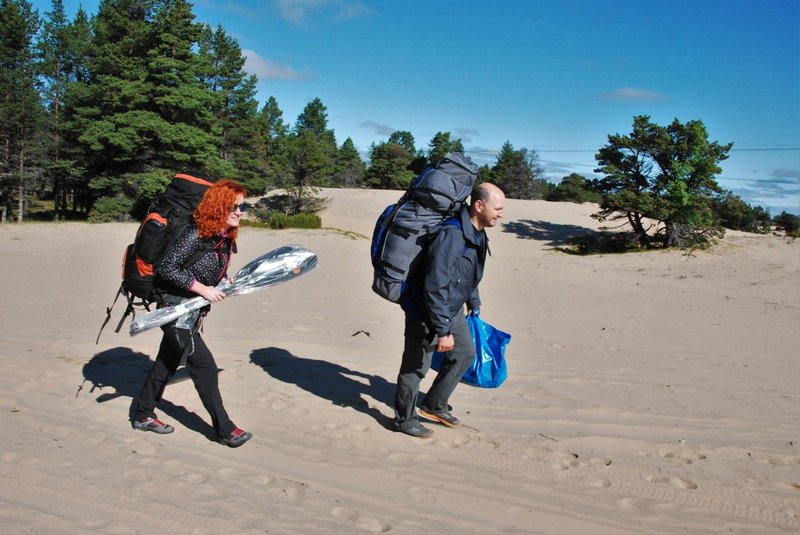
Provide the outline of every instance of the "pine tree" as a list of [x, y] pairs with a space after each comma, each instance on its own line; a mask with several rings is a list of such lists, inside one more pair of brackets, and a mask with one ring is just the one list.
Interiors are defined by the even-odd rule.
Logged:
[[53, 0], [51, 11], [45, 14], [41, 38], [38, 43], [38, 50], [40, 58], [40, 78], [43, 83], [42, 93], [47, 112], [47, 117], [44, 136], [47, 143], [47, 156], [43, 165], [45, 169], [45, 178], [51, 185], [54, 203], [54, 212], [57, 218], [66, 219], [72, 163], [65, 159], [65, 148], [61, 133], [63, 118], [63, 111], [66, 89], [71, 80], [70, 24], [67, 20], [62, 0]]
[[547, 191], [547, 184], [543, 177], [543, 169], [538, 162], [538, 156], [536, 152], [523, 148], [516, 151], [508, 140], [503, 146], [491, 171], [491, 180], [501, 187], [508, 198], [525, 199], [541, 199]]
[[151, 103], [143, 109], [149, 115], [148, 122], [153, 129], [148, 135], [154, 142], [149, 146], [152, 151], [151, 164], [156, 167], [177, 170], [184, 168], [213, 173], [232, 173], [233, 167], [229, 164], [225, 164], [220, 156], [212, 131], [218, 122], [210, 110], [214, 97], [199, 78], [200, 64], [193, 48], [200, 38], [202, 27], [195, 23], [190, 4], [185, 0], [162, 0], [157, 7], [154, 18], [149, 30], [151, 44], [147, 54], [147, 73], [145, 82], [152, 95]]
[[17, 220], [22, 221], [25, 213], [27, 196], [41, 173], [35, 167], [33, 156], [36, 151], [35, 141], [39, 138], [38, 132], [42, 117], [41, 101], [36, 85], [37, 68], [34, 51], [34, 37], [38, 31], [39, 23], [38, 15], [26, 0], [0, 0], [0, 198], [2, 202], [2, 220], [6, 219], [6, 214], [13, 209], [13, 199], [16, 194], [17, 202]]
[[252, 194], [260, 194], [266, 191], [268, 186], [265, 163], [259, 152], [264, 143], [261, 137], [262, 133], [259, 126], [258, 103], [255, 99], [257, 78], [247, 75], [243, 70], [245, 59], [236, 40], [228, 36], [220, 25], [214, 32], [206, 25], [201, 38], [199, 59], [203, 67], [201, 72], [204, 83], [213, 96], [212, 106], [215, 123], [216, 142], [221, 158], [236, 168], [237, 175]]
[[350, 188], [363, 186], [366, 172], [366, 167], [351, 138], [349, 136], [344, 142], [338, 151], [333, 179], [334, 184], [340, 187]]
[[283, 119], [283, 113], [274, 96], [270, 96], [258, 115], [257, 121], [260, 146], [256, 149], [259, 157], [262, 161], [265, 172], [265, 180], [271, 185], [281, 187], [287, 185], [291, 178], [291, 167], [288, 154], [289, 140], [288, 128]]
[[401, 144], [385, 142], [378, 145], [372, 145], [370, 149], [370, 164], [366, 174], [366, 183], [370, 188], [387, 189], [405, 189], [409, 187], [415, 175], [409, 168], [410, 156]]
[[443, 157], [449, 152], [464, 152], [464, 148], [461, 139], [451, 140], [451, 132], [438, 132], [431, 140], [429, 144], [429, 161], [435, 163]]
[[294, 134], [289, 141], [289, 160], [292, 178], [287, 187], [290, 195], [294, 200], [297, 212], [301, 212], [311, 205], [311, 197], [316, 194], [321, 186], [330, 184], [330, 178], [333, 173], [333, 165], [337, 150], [334, 133], [327, 128], [327, 111], [320, 99], [316, 98], [307, 104], [302, 113], [298, 116], [294, 129]]

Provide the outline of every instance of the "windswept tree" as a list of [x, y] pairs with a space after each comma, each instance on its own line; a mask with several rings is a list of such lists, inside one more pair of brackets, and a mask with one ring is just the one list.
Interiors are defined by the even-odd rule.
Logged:
[[593, 215], [600, 221], [624, 219], [630, 225], [639, 244], [648, 246], [657, 239], [665, 246], [686, 246], [707, 241], [715, 229], [712, 201], [722, 190], [715, 180], [715, 175], [721, 171], [719, 163], [727, 158], [732, 144], [721, 145], [709, 141], [707, 132], [701, 120], [692, 120], [683, 124], [676, 119], [666, 127], [653, 124], [648, 116], [635, 116], [631, 135], [609, 135], [607, 145], [599, 150], [595, 157], [600, 167], [595, 170], [605, 176], [600, 183], [602, 194], [601, 211]]

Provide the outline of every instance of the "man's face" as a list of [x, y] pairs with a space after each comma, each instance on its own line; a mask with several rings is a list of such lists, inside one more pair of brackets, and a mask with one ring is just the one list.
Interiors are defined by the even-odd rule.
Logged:
[[505, 197], [501, 194], [492, 194], [486, 202], [481, 203], [481, 209], [479, 213], [479, 220], [483, 227], [494, 227], [503, 216], [503, 211], [505, 207]]

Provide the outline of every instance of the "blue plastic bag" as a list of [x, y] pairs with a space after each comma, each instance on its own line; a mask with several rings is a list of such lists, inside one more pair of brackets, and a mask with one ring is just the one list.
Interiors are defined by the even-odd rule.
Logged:
[[[477, 352], [470, 366], [460, 381], [472, 386], [487, 388], [497, 388], [507, 379], [507, 366], [505, 358], [505, 349], [511, 339], [511, 335], [496, 328], [480, 319], [479, 314], [477, 312], [468, 314], [466, 318]], [[431, 368], [439, 371], [444, 354], [440, 352], [434, 352], [432, 359]]]

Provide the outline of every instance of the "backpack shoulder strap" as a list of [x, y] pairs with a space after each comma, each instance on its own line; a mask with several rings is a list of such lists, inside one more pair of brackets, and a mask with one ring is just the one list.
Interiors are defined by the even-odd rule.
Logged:
[[450, 217], [441, 222], [440, 226], [444, 227], [445, 226], [456, 227], [454, 228], [462, 229], [462, 226], [461, 221], [459, 217]]

